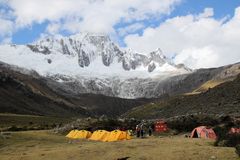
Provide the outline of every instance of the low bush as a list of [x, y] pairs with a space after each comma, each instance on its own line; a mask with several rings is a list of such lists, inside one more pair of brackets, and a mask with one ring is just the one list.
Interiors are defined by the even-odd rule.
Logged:
[[18, 127], [14, 125], [12, 126], [9, 128], [8, 127], [8, 131], [22, 131], [22, 128]]
[[235, 147], [240, 144], [240, 134], [228, 134], [225, 141], [225, 146], [230, 147]]
[[171, 119], [167, 121], [168, 127], [172, 129], [176, 130], [180, 132], [190, 132], [195, 128], [199, 126], [214, 126], [220, 123], [215, 117], [208, 116], [202, 115], [191, 115], [187, 116], [184, 116]]
[[216, 146], [230, 147], [234, 147], [236, 148], [236, 152], [240, 157], [240, 134], [233, 134], [229, 133], [230, 128], [232, 127], [232, 123], [228, 123], [228, 125], [222, 127], [218, 127], [214, 128], [214, 129], [216, 133], [218, 138], [217, 139], [214, 144]]
[[236, 152], [240, 158], [240, 144], [239, 144], [237, 145], [236, 145], [235, 149], [236, 147]]

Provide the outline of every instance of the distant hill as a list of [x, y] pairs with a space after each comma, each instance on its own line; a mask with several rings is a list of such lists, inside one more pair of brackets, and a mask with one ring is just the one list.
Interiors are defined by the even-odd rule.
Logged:
[[39, 76], [36, 72], [22, 69], [15, 66], [11, 66], [4, 63], [0, 63], [0, 113], [9, 113], [52, 116], [71, 117], [99, 116], [104, 115], [112, 117], [120, 115], [124, 113], [133, 107], [138, 106], [150, 101], [143, 99], [131, 100], [105, 96], [101, 95], [87, 94], [83, 94], [75, 96], [67, 95], [62, 95], [62, 93], [54, 91], [47, 85], [50, 80], [52, 84], [57, 82]]
[[229, 115], [236, 116], [240, 116], [240, 74], [235, 80], [226, 82], [219, 85], [214, 88], [210, 88], [206, 91], [202, 93], [198, 94], [188, 95], [181, 95], [168, 98], [164, 100], [151, 103], [134, 108], [122, 116], [127, 117], [132, 117], [142, 119], [168, 118], [176, 116], [200, 114]]
[[[240, 72], [240, 63], [217, 68], [196, 70], [193, 73], [182, 76], [173, 77], [156, 85], [155, 83], [151, 84], [155, 91], [145, 89], [147, 93], [157, 95], [160, 91], [162, 96], [154, 99], [124, 99], [116, 97], [111, 97], [98, 94], [78, 94], [78, 92], [68, 92], [69, 85], [77, 91], [82, 89], [71, 83], [66, 85], [52, 79], [40, 76], [37, 72], [0, 62], [0, 113], [30, 114], [31, 115], [57, 116], [66, 117], [84, 117], [92, 116], [92, 117], [104, 115], [111, 117], [116, 117], [123, 114], [129, 117], [152, 118], [175, 116], [183, 114], [189, 114], [201, 112], [208, 113], [208, 112], [221, 114], [221, 109], [224, 114], [232, 111], [236, 113], [234, 108], [239, 101], [238, 100], [228, 101], [228, 95], [233, 98], [236, 97], [234, 91], [238, 88], [232, 82]], [[230, 82], [231, 86], [225, 89], [218, 89], [229, 83], [224, 82]], [[216, 86], [217, 92], [212, 94], [215, 89], [208, 89]], [[223, 93], [225, 97], [220, 97]]]

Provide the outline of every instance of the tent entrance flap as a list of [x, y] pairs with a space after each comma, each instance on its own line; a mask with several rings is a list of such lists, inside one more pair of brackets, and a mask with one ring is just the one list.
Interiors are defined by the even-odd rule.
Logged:
[[191, 138], [199, 138], [197, 131], [195, 130], [193, 134], [193, 137]]

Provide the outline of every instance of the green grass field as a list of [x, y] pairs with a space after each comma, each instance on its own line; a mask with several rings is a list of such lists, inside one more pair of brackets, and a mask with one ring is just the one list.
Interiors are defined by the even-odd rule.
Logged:
[[44, 160], [42, 159], [50, 160], [77, 160], [75, 159], [84, 160], [115, 160], [119, 159], [138, 160], [209, 160], [213, 159], [222, 160], [237, 160], [238, 158], [234, 148], [216, 147], [213, 146], [213, 141], [201, 139], [195, 139], [185, 138], [181, 136], [169, 137], [154, 137], [142, 139], [134, 139], [126, 141], [112, 142], [98, 142], [86, 140], [80, 140], [70, 141], [62, 135], [57, 135], [49, 131], [25, 131], [21, 132], [12, 132], [8, 135], [2, 136], [0, 140], [0, 160]]
[[33, 130], [46, 129], [50, 129], [62, 124], [68, 123], [74, 120], [74, 119], [69, 118], [51, 117], [42, 116], [26, 115], [8, 114], [6, 114], [0, 113], [0, 131], [10, 130], [14, 131], [23, 130]]

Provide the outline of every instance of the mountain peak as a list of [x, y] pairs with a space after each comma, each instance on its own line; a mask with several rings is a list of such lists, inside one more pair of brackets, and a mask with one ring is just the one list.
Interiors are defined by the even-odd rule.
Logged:
[[157, 48], [155, 52], [155, 53], [161, 57], [163, 59], [168, 59], [166, 57], [160, 48]]
[[[124, 50], [118, 47], [106, 34], [98, 33], [90, 33], [85, 32], [65, 37], [49, 37], [40, 40], [34, 43], [24, 46], [6, 48], [0, 47], [1, 50], [5, 50], [5, 52], [8, 56], [1, 55], [5, 62], [35, 70], [41, 74], [48, 75], [60, 74], [74, 76], [82, 75], [93, 76], [108, 76], [112, 77], [116, 76], [129, 78], [130, 77], [157, 77], [163, 74], [166, 74], [170, 76], [178, 74], [188, 73], [189, 71], [182, 67], [178, 68], [175, 64], [170, 63], [167, 57], [163, 53], [160, 48], [148, 54], [143, 54], [135, 52], [131, 50]], [[16, 59], [8, 57], [12, 57], [8, 55], [12, 55]], [[19, 57], [22, 61], [18, 61]]]

